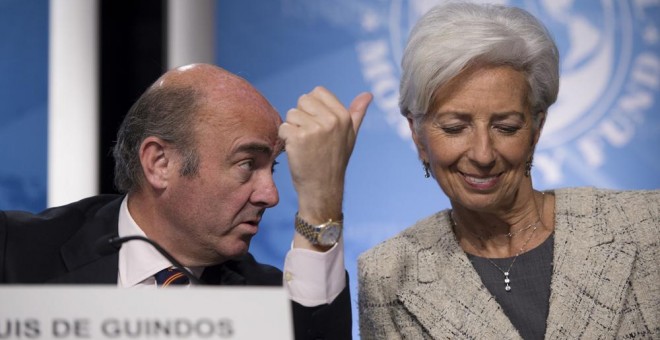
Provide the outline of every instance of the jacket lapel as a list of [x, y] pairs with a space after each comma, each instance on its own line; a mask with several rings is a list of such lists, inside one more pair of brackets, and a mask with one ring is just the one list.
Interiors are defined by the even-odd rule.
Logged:
[[634, 245], [616, 241], [614, 237], [608, 230], [612, 230], [611, 226], [606, 229], [605, 221], [601, 221], [600, 206], [593, 189], [586, 191], [569, 190], [557, 190], [555, 221], [555, 243], [549, 315], [547, 322], [546, 338], [598, 338], [608, 333], [617, 322], [617, 316], [621, 314], [626, 292], [628, 287], [627, 283], [636, 254]]
[[[569, 189], [556, 191], [555, 234], [555, 243], [549, 315], [547, 321], [546, 338], [597, 338], [610, 333], [617, 323], [623, 307], [628, 287], [628, 281], [636, 254], [635, 246], [615, 239], [600, 212], [600, 203], [592, 190], [577, 190]], [[410, 268], [410, 275], [414, 275], [417, 280], [410, 280], [397, 294], [404, 307], [411, 313], [434, 338], [521, 338], [496, 301], [484, 286], [469, 260], [454, 239], [447, 212], [443, 212], [426, 221], [426, 225], [416, 234], [414, 244], [418, 245], [416, 268]]]
[[96, 248], [97, 241], [104, 237], [117, 236], [119, 208], [124, 197], [122, 195], [97, 211], [94, 215], [87, 219], [77, 233], [66, 243], [61, 247], [61, 255], [68, 271], [63, 275], [53, 279], [49, 283], [116, 284], [118, 272], [118, 250], [108, 255], [100, 255]]
[[492, 295], [487, 290], [467, 257], [455, 240], [446, 210], [426, 221], [422, 231], [415, 234], [416, 241], [419, 245], [416, 268], [411, 268], [411, 275], [415, 275], [418, 280], [411, 280], [398, 293], [398, 297], [404, 306], [434, 338], [521, 338]]
[[247, 285], [246, 280], [244, 276], [225, 264], [221, 264], [213, 266], [206, 267], [201, 277], [202, 282], [209, 285]]

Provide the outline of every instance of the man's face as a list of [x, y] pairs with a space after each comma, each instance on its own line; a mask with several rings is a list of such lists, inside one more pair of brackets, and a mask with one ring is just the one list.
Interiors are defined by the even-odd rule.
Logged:
[[[224, 103], [220, 105], [209, 100], [204, 103], [196, 118], [195, 143], [199, 159], [199, 172], [191, 177], [176, 176], [168, 186], [163, 213], [177, 234], [182, 251], [203, 264], [211, 264], [241, 255], [247, 252], [252, 237], [257, 233], [260, 220], [266, 208], [276, 205], [279, 199], [272, 173], [276, 158], [282, 150], [283, 143], [278, 137], [278, 127], [281, 122], [279, 115], [262, 97], [261, 100], [243, 100], [239, 103]], [[180, 160], [177, 169], [181, 167]]]

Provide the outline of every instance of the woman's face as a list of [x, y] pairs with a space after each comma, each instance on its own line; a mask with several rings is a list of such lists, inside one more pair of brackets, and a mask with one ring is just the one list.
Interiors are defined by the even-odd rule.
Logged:
[[524, 174], [541, 129], [534, 129], [532, 116], [527, 100], [528, 87], [523, 73], [506, 66], [468, 69], [449, 83], [438, 89], [432, 108], [421, 123], [418, 133], [413, 130], [413, 137], [418, 148], [421, 159], [429, 163], [432, 172], [442, 189], [454, 204], [459, 204], [468, 209], [487, 212], [510, 208], [515, 204], [521, 184], [528, 185], [531, 191], [531, 182]]

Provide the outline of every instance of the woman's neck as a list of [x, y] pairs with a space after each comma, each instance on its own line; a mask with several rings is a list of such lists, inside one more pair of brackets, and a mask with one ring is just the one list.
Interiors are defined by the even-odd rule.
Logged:
[[464, 251], [481, 257], [494, 258], [501, 258], [512, 257], [540, 245], [552, 232], [554, 228], [553, 218], [554, 196], [550, 194], [546, 195], [541, 192], [532, 191], [527, 197], [521, 197], [521, 204], [495, 212], [480, 212], [468, 209], [458, 204], [452, 204], [453, 208], [451, 214], [454, 231], [458, 241]]

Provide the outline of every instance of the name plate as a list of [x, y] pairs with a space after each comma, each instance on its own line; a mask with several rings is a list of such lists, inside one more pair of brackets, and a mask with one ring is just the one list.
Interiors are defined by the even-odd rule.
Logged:
[[112, 286], [94, 286], [10, 285], [0, 287], [0, 339], [233, 339], [293, 339], [293, 325], [290, 302], [284, 287], [169, 287], [165, 289], [122, 289]]

